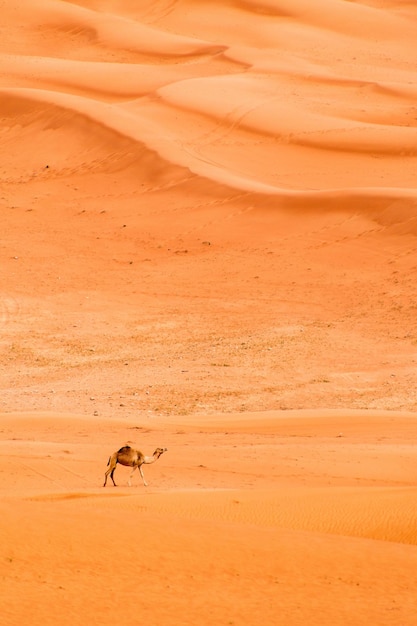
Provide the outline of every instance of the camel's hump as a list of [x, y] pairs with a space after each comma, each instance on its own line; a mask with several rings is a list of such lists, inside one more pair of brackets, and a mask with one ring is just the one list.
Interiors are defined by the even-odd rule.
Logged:
[[131, 449], [132, 448], [128, 445], [127, 445], [125, 446], [124, 446], [118, 450], [118, 453], [125, 453], [130, 451]]

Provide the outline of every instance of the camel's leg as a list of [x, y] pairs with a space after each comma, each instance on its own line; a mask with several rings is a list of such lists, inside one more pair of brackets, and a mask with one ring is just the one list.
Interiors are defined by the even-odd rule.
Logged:
[[107, 486], [106, 485], [108, 476], [111, 470], [112, 469], [110, 469], [105, 472], [105, 477], [103, 487]]
[[105, 487], [106, 485], [109, 474], [113, 482], [114, 486], [117, 486], [114, 480], [113, 476], [115, 468], [115, 466], [110, 466], [110, 467], [105, 473], [105, 478], [103, 486]]
[[145, 480], [144, 475], [142, 470], [142, 466], [139, 466], [139, 471], [141, 475], [144, 485], [144, 486], [148, 486], [147, 482]]
[[133, 469], [130, 475], [129, 474], [128, 483], [129, 488], [131, 485], [131, 479], [135, 470], [136, 470], [137, 466], [135, 465], [133, 468]]
[[113, 482], [114, 486], [117, 486], [114, 480], [113, 476], [117, 463], [117, 459], [112, 457], [110, 457], [108, 464], [109, 467], [105, 473], [104, 488], [106, 485], [109, 474]]

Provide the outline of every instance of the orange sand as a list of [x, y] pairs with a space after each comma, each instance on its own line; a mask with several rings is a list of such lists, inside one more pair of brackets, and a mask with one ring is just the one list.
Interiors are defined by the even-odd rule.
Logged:
[[[79, 621], [106, 626], [122, 623], [164, 625], [413, 626], [417, 608], [417, 330], [417, 189], [416, 185], [417, 129], [417, 6], [401, 0], [234, 0], [141, 2], [137, 0], [6, 0], [1, 3], [0, 45], [1, 231], [0, 314], [1, 339], [0, 450], [0, 622], [6, 626], [71, 626]], [[156, 464], [144, 468], [149, 488], [134, 474], [132, 488], [125, 487], [129, 469], [118, 466], [115, 477], [120, 486], [101, 488], [109, 454], [128, 441], [150, 455], [158, 445], [169, 448]]]

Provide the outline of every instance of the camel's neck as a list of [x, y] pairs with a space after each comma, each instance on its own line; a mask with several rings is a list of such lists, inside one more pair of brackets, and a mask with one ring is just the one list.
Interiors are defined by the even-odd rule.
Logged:
[[150, 464], [154, 462], [158, 459], [158, 456], [145, 456], [144, 459], [144, 463], [146, 464]]

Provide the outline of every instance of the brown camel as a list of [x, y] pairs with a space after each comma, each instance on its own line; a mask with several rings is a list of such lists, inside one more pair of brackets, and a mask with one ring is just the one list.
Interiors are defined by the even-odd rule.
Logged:
[[168, 448], [156, 448], [156, 449], [152, 456], [146, 456], [141, 452], [126, 445], [121, 448], [110, 456], [108, 462], [108, 468], [105, 474], [104, 487], [106, 485], [109, 474], [115, 487], [116, 485], [113, 475], [118, 463], [125, 466], [134, 467], [128, 479], [128, 485], [131, 486], [131, 478], [136, 468], [138, 468], [145, 486], [147, 486], [142, 469], [142, 464], [150, 464], [155, 462]]

